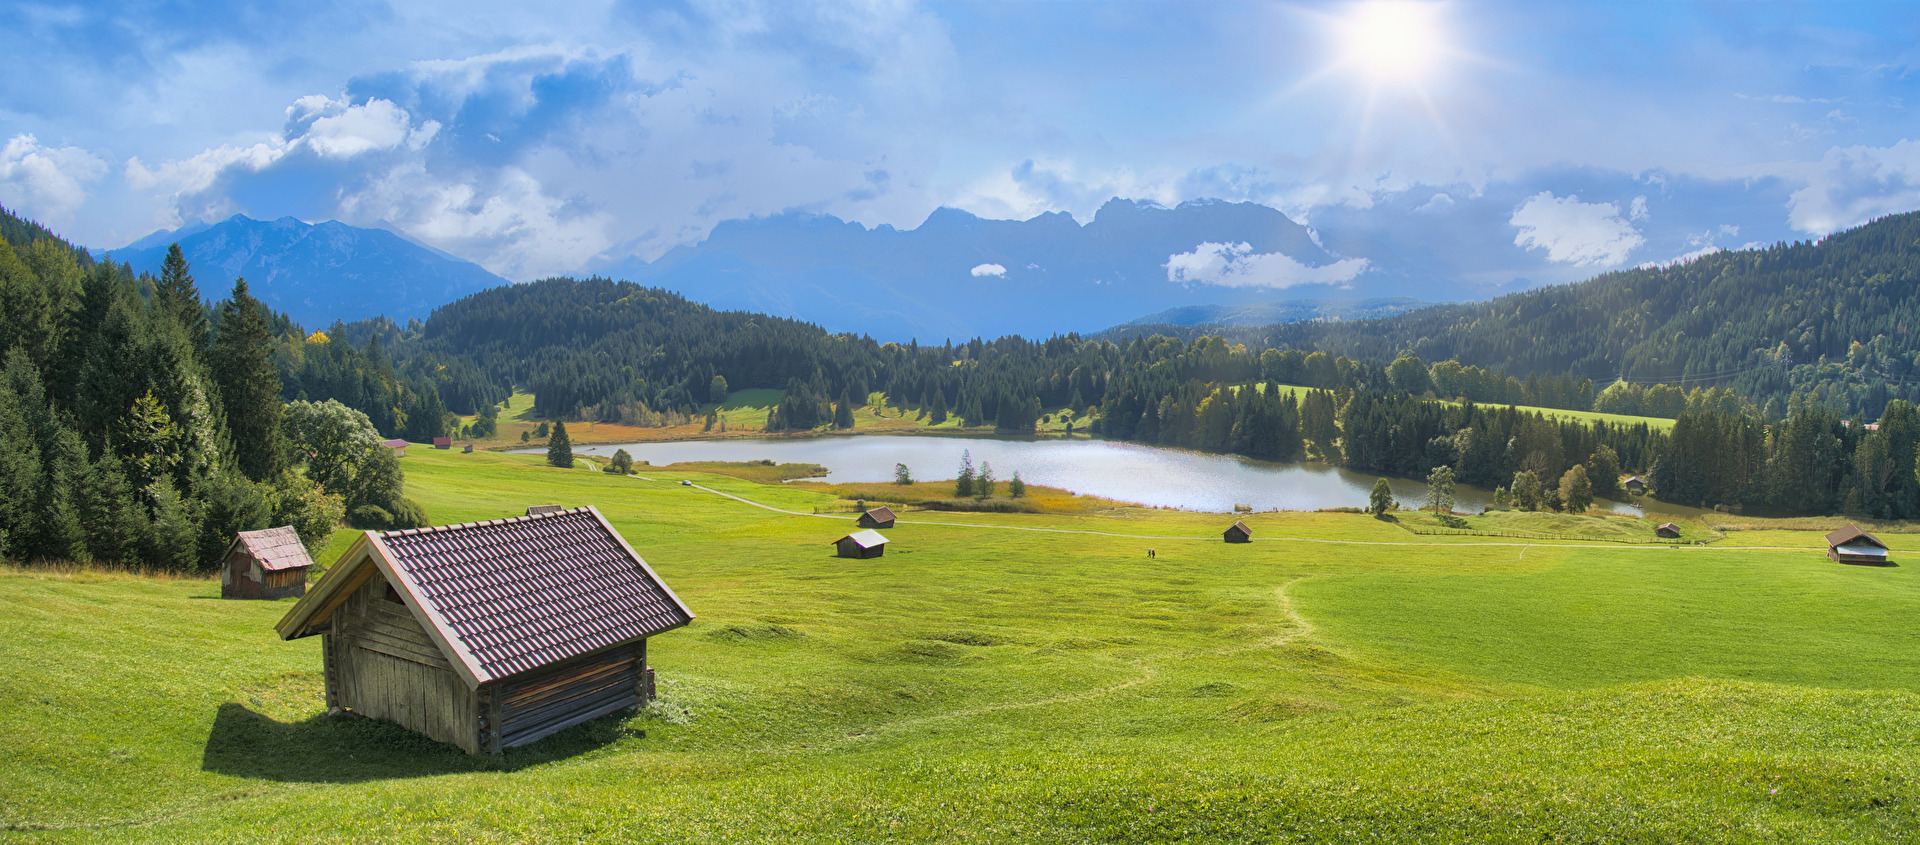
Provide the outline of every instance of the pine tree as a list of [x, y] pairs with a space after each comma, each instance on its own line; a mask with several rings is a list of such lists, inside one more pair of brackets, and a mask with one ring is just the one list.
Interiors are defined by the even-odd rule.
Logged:
[[834, 425], [836, 429], [846, 430], [856, 427], [852, 411], [851, 395], [849, 391], [843, 390], [841, 398], [836, 408], [834, 416]]
[[973, 496], [975, 491], [975, 474], [970, 455], [970, 450], [963, 450], [963, 461], [956, 479], [955, 496], [959, 498], [965, 498]]
[[210, 333], [206, 313], [189, 266], [178, 243], [171, 245], [163, 262], [162, 273], [154, 289], [155, 312], [163, 315], [186, 332], [187, 337], [196, 351], [206, 349]]
[[563, 421], [554, 423], [548, 446], [547, 460], [550, 465], [562, 468], [572, 468], [574, 464], [574, 459], [569, 439]]
[[281, 383], [272, 359], [272, 338], [265, 306], [249, 295], [244, 278], [237, 279], [231, 298], [222, 305], [211, 355], [211, 367], [233, 441], [237, 466], [250, 480], [263, 481], [276, 477], [286, 462], [281, 428], [282, 406], [279, 397]]
[[1008, 485], [1008, 492], [1011, 498], [1023, 498], [1026, 492], [1026, 486], [1016, 469]]
[[983, 461], [980, 466], [979, 472], [975, 480], [974, 491], [975, 498], [990, 498], [995, 492], [995, 477], [989, 462]]

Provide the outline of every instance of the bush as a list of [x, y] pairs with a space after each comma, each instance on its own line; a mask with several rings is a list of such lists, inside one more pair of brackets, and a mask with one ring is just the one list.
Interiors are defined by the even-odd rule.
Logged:
[[368, 505], [357, 506], [348, 513], [348, 522], [352, 527], [368, 530], [387, 530], [393, 526], [393, 516], [386, 510], [376, 505]]
[[608, 465], [604, 468], [603, 472], [620, 475], [626, 475], [632, 473], [633, 463], [631, 456], [623, 449], [618, 449], [611, 458]]
[[391, 517], [392, 524], [395, 529], [418, 528], [428, 527], [431, 523], [423, 507], [413, 500], [402, 497], [397, 503]]

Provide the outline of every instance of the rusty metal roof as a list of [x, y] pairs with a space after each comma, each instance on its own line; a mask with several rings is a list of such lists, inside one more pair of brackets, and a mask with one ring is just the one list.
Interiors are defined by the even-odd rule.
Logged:
[[234, 542], [245, 549], [266, 571], [281, 571], [311, 566], [313, 562], [293, 526], [238, 532]]
[[867, 549], [886, 544], [888, 540], [876, 531], [869, 529], [854, 532], [832, 542], [836, 544], [850, 540], [861, 549]]
[[596, 510], [590, 506], [552, 513], [421, 529], [367, 533], [277, 627], [285, 639], [311, 635], [341, 604], [340, 595], [366, 581], [355, 572], [376, 565], [405, 596], [407, 605], [472, 686], [675, 628], [692, 620], [693, 614]]

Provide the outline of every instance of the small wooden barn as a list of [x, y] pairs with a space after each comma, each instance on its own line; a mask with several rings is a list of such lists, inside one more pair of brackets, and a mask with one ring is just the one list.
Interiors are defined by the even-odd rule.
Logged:
[[382, 445], [392, 451], [395, 457], [404, 457], [406, 453], [406, 449], [409, 444], [407, 440], [395, 438], [383, 441]]
[[864, 559], [883, 557], [888, 539], [873, 530], [860, 530], [834, 541], [837, 557]]
[[1644, 480], [1637, 476], [1631, 476], [1620, 483], [1622, 488], [1631, 493], [1644, 493], [1646, 484]]
[[1676, 523], [1670, 522], [1666, 522], [1656, 527], [1655, 532], [1656, 536], [1660, 538], [1672, 539], [1679, 538], [1681, 534], [1681, 529]]
[[650, 700], [654, 678], [646, 660], [649, 637], [689, 623], [694, 615], [593, 507], [584, 508], [477, 523], [364, 534], [276, 627], [283, 640], [321, 635], [327, 705], [334, 709], [386, 720], [475, 754], [496, 752]]
[[1237, 521], [1223, 533], [1223, 540], [1228, 543], [1249, 543], [1253, 537], [1250, 528], [1242, 521]]
[[867, 510], [860, 516], [857, 524], [863, 528], [891, 528], [895, 525], [896, 516], [886, 505]]
[[1828, 557], [1837, 562], [1847, 563], [1883, 565], [1889, 563], [1889, 550], [1886, 544], [1870, 533], [1851, 525], [1827, 534], [1825, 538], [1829, 546]]
[[289, 526], [238, 533], [226, 551], [221, 569], [221, 597], [227, 599], [275, 599], [304, 596], [309, 572], [313, 562], [294, 528]]
[[474, 445], [470, 443], [465, 445], [462, 451], [466, 454], [471, 454], [474, 450]]
[[442, 436], [433, 438], [433, 448], [440, 450], [450, 450], [452, 445], [451, 437]]

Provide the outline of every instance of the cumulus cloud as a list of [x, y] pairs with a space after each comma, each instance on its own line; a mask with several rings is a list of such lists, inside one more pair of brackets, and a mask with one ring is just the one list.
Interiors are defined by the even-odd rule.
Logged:
[[1559, 198], [1547, 190], [1531, 197], [1514, 211], [1508, 222], [1520, 230], [1513, 242], [1522, 248], [1546, 250], [1549, 261], [1584, 266], [1610, 266], [1623, 263], [1631, 252], [1645, 243], [1645, 237], [1627, 220], [1622, 218], [1620, 208], [1615, 203], [1582, 203], [1575, 194]]
[[1836, 147], [1829, 150], [1820, 161], [1807, 169], [1806, 186], [1792, 193], [1788, 199], [1789, 224], [1798, 231], [1819, 235], [1869, 222], [1877, 217], [1920, 209], [1920, 143], [1906, 138], [1888, 147]]
[[1367, 269], [1370, 263], [1364, 258], [1347, 258], [1319, 267], [1305, 265], [1282, 253], [1254, 253], [1250, 244], [1243, 242], [1230, 244], [1203, 242], [1190, 252], [1171, 255], [1165, 265], [1168, 281], [1188, 285], [1197, 283], [1228, 287], [1251, 287], [1281, 289], [1302, 285], [1317, 284], [1343, 285]]
[[88, 151], [74, 146], [52, 147], [40, 144], [34, 134], [19, 134], [10, 139], [0, 151], [0, 203], [29, 216], [49, 221], [68, 221], [87, 199], [87, 184], [101, 178], [107, 171], [106, 163]]
[[994, 263], [983, 263], [972, 268], [970, 272], [973, 277], [1004, 277], [1007, 271], [1006, 267], [1000, 264]]
[[414, 236], [460, 255], [475, 256], [477, 262], [508, 278], [523, 280], [575, 272], [582, 257], [600, 253], [610, 246], [607, 214], [570, 209], [565, 201], [551, 195], [533, 175], [513, 166], [459, 180], [438, 178], [418, 163], [405, 163], [386, 172], [363, 189], [343, 198], [340, 209], [342, 217], [355, 220], [389, 221]]
[[351, 104], [345, 99], [309, 96], [300, 99], [288, 109], [290, 136], [295, 137], [323, 158], [348, 158], [371, 151], [393, 149], [403, 145], [412, 150], [422, 149], [441, 129], [439, 121], [427, 120], [416, 128], [408, 111], [385, 99], [370, 98], [363, 104]]

